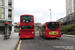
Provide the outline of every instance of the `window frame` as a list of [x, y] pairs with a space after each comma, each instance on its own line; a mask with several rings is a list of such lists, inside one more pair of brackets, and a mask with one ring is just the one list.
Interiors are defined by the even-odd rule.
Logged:
[[[21, 16], [21, 22], [24, 23], [29, 23], [29, 22], [26, 22], [26, 20], [30, 21], [29, 20], [31, 19], [28, 20], [29, 19], [25, 19], [24, 18], [25, 22], [23, 22], [22, 17], [24, 16]], [[32, 15], [32, 20], [33, 20], [33, 16]], [[28, 15], [27, 14], [27, 16], [28, 16]], [[33, 22], [33, 21], [32, 21], [32, 22]]]
[[[4, 17], [4, 18], [3, 17], [1, 18], [0, 19], [4, 19], [5, 19], [5, 9], [6, 8], [0, 7], [2, 10], [3, 8], [2, 13], [2, 17], [4, 13]], [[3, 11], [4, 11], [4, 12], [3, 13]]]
[[2, 5], [0, 5], [1, 6], [3, 6], [3, 0], [1, 0], [0, 1], [2, 1]]
[[[48, 25], [48, 23], [47, 25], [48, 29], [53, 29], [51, 28], [53, 27], [49, 28]], [[58, 26], [59, 26], [59, 22], [54, 22], [54, 23], [58, 23]], [[51, 23], [51, 27], [52, 25], [52, 22], [49, 22]], [[55, 25], [57, 24], [53, 24]], [[59, 28], [59, 27], [58, 27], [58, 28]]]

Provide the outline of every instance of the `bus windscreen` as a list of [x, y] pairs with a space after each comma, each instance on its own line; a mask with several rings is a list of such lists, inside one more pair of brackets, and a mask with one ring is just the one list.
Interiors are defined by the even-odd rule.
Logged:
[[21, 18], [21, 22], [33, 22], [33, 16], [22, 16]]
[[47, 27], [51, 30], [55, 29], [53, 30], [55, 30], [59, 28], [59, 23], [57, 22], [49, 22], [48, 24], [47, 22]]
[[24, 26], [21, 26], [21, 29], [33, 29], [33, 25], [28, 26], [28, 25]]

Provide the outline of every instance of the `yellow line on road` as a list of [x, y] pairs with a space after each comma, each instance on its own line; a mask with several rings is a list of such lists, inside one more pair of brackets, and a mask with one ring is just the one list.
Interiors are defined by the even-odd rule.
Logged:
[[22, 40], [20, 40], [18, 45], [17, 50], [20, 50], [20, 48]]

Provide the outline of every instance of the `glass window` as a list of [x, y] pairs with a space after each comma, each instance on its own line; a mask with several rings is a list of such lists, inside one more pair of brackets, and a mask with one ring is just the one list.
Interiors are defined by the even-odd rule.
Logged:
[[8, 0], [8, 2], [11, 2], [13, 0]]
[[75, 5], [74, 7], [74, 13], [75, 11]]
[[49, 22], [48, 24], [47, 22], [47, 26], [49, 29], [56, 30], [58, 27], [59, 29], [59, 23], [57, 22]]
[[4, 8], [1, 8], [1, 14], [2, 14], [0, 18], [0, 19], [4, 19], [5, 17], [5, 12]]
[[4, 8], [2, 8], [2, 19], [4, 19], [4, 18], [5, 14], [4, 16], [5, 12]]
[[12, 4], [8, 5], [9, 8], [13, 7], [10, 5]]
[[33, 22], [33, 17], [31, 16], [22, 16], [21, 21], [22, 22]]
[[75, 4], [75, 0], [73, 0], [74, 2], [74, 6]]
[[31, 26], [27, 25], [25, 26], [21, 26], [21, 29], [33, 29], [33, 25], [29, 25]]
[[3, 7], [2, 9], [2, 13], [3, 15], [5, 11]]
[[43, 30], [44, 32], [46, 28], [44, 27], [46, 26], [43, 26]]
[[3, 5], [3, 0], [0, 0], [0, 5]]
[[4, 19], [4, 14], [2, 14], [2, 19]]

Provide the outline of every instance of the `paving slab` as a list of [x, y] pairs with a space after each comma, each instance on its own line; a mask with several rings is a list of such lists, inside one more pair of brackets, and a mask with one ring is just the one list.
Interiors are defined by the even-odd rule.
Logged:
[[4, 40], [4, 36], [3, 38], [0, 34], [0, 50], [14, 50], [14, 49], [17, 44], [19, 40], [19, 38], [18, 33], [13, 33], [10, 37], [9, 39]]
[[70, 37], [71, 37], [75, 38], [75, 35], [71, 35], [63, 34], [63, 36]]

